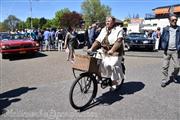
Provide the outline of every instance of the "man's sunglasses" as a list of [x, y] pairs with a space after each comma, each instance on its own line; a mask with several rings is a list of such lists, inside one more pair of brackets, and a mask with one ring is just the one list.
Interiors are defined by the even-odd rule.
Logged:
[[176, 21], [177, 23], [177, 19], [173, 19], [170, 21], [175, 22]]

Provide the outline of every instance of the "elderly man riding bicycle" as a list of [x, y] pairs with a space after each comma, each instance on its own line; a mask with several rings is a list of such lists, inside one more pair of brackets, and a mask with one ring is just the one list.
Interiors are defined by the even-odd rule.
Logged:
[[104, 77], [111, 78], [112, 82], [112, 86], [111, 88], [112, 90], [116, 89], [119, 79], [120, 81], [124, 80], [125, 77], [122, 68], [122, 63], [124, 52], [124, 44], [123, 35], [123, 31], [122, 27], [118, 26], [115, 25], [116, 21], [114, 17], [110, 16], [106, 18], [106, 25], [101, 31], [99, 35], [91, 47], [88, 51], [93, 51], [98, 49], [98, 51], [102, 53], [100, 56], [102, 60], [102, 62], [100, 65], [101, 76]]

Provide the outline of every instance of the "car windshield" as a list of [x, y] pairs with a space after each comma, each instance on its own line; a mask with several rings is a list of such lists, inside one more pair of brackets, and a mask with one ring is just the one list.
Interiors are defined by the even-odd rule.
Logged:
[[23, 40], [27, 39], [24, 34], [1, 34], [0, 36], [0, 40], [4, 40], [2, 41], [7, 40]]
[[21, 34], [12, 34], [11, 37], [11, 39], [16, 40], [25, 39], [25, 35]]
[[6, 33], [2, 33], [1, 35], [0, 33], [0, 40], [9, 40], [10, 38], [10, 34]]
[[128, 36], [128, 37], [133, 38], [138, 38], [136, 37], [141, 38], [147, 38], [145, 34], [143, 33], [130, 33]]

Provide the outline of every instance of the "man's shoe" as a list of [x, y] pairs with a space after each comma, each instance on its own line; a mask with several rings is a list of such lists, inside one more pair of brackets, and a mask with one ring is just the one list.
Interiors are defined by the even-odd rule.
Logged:
[[166, 87], [167, 83], [166, 85], [166, 82], [162, 82], [161, 85], [161, 87]]
[[117, 85], [113, 85], [110, 87], [110, 91], [115, 91], [117, 89]]
[[166, 87], [167, 83], [167, 81], [163, 80], [161, 84], [161, 87]]

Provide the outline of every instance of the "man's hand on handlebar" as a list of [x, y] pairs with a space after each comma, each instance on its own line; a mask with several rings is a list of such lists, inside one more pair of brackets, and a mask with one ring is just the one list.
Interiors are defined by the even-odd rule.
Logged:
[[86, 50], [88, 51], [86, 52], [92, 52], [92, 49], [90, 48]]
[[108, 50], [110, 51], [107, 51], [108, 56], [109, 55], [113, 55], [114, 52], [112, 50]]
[[94, 50], [93, 52], [91, 48], [89, 49], [87, 49], [87, 54], [91, 56], [93, 56], [95, 54]]

